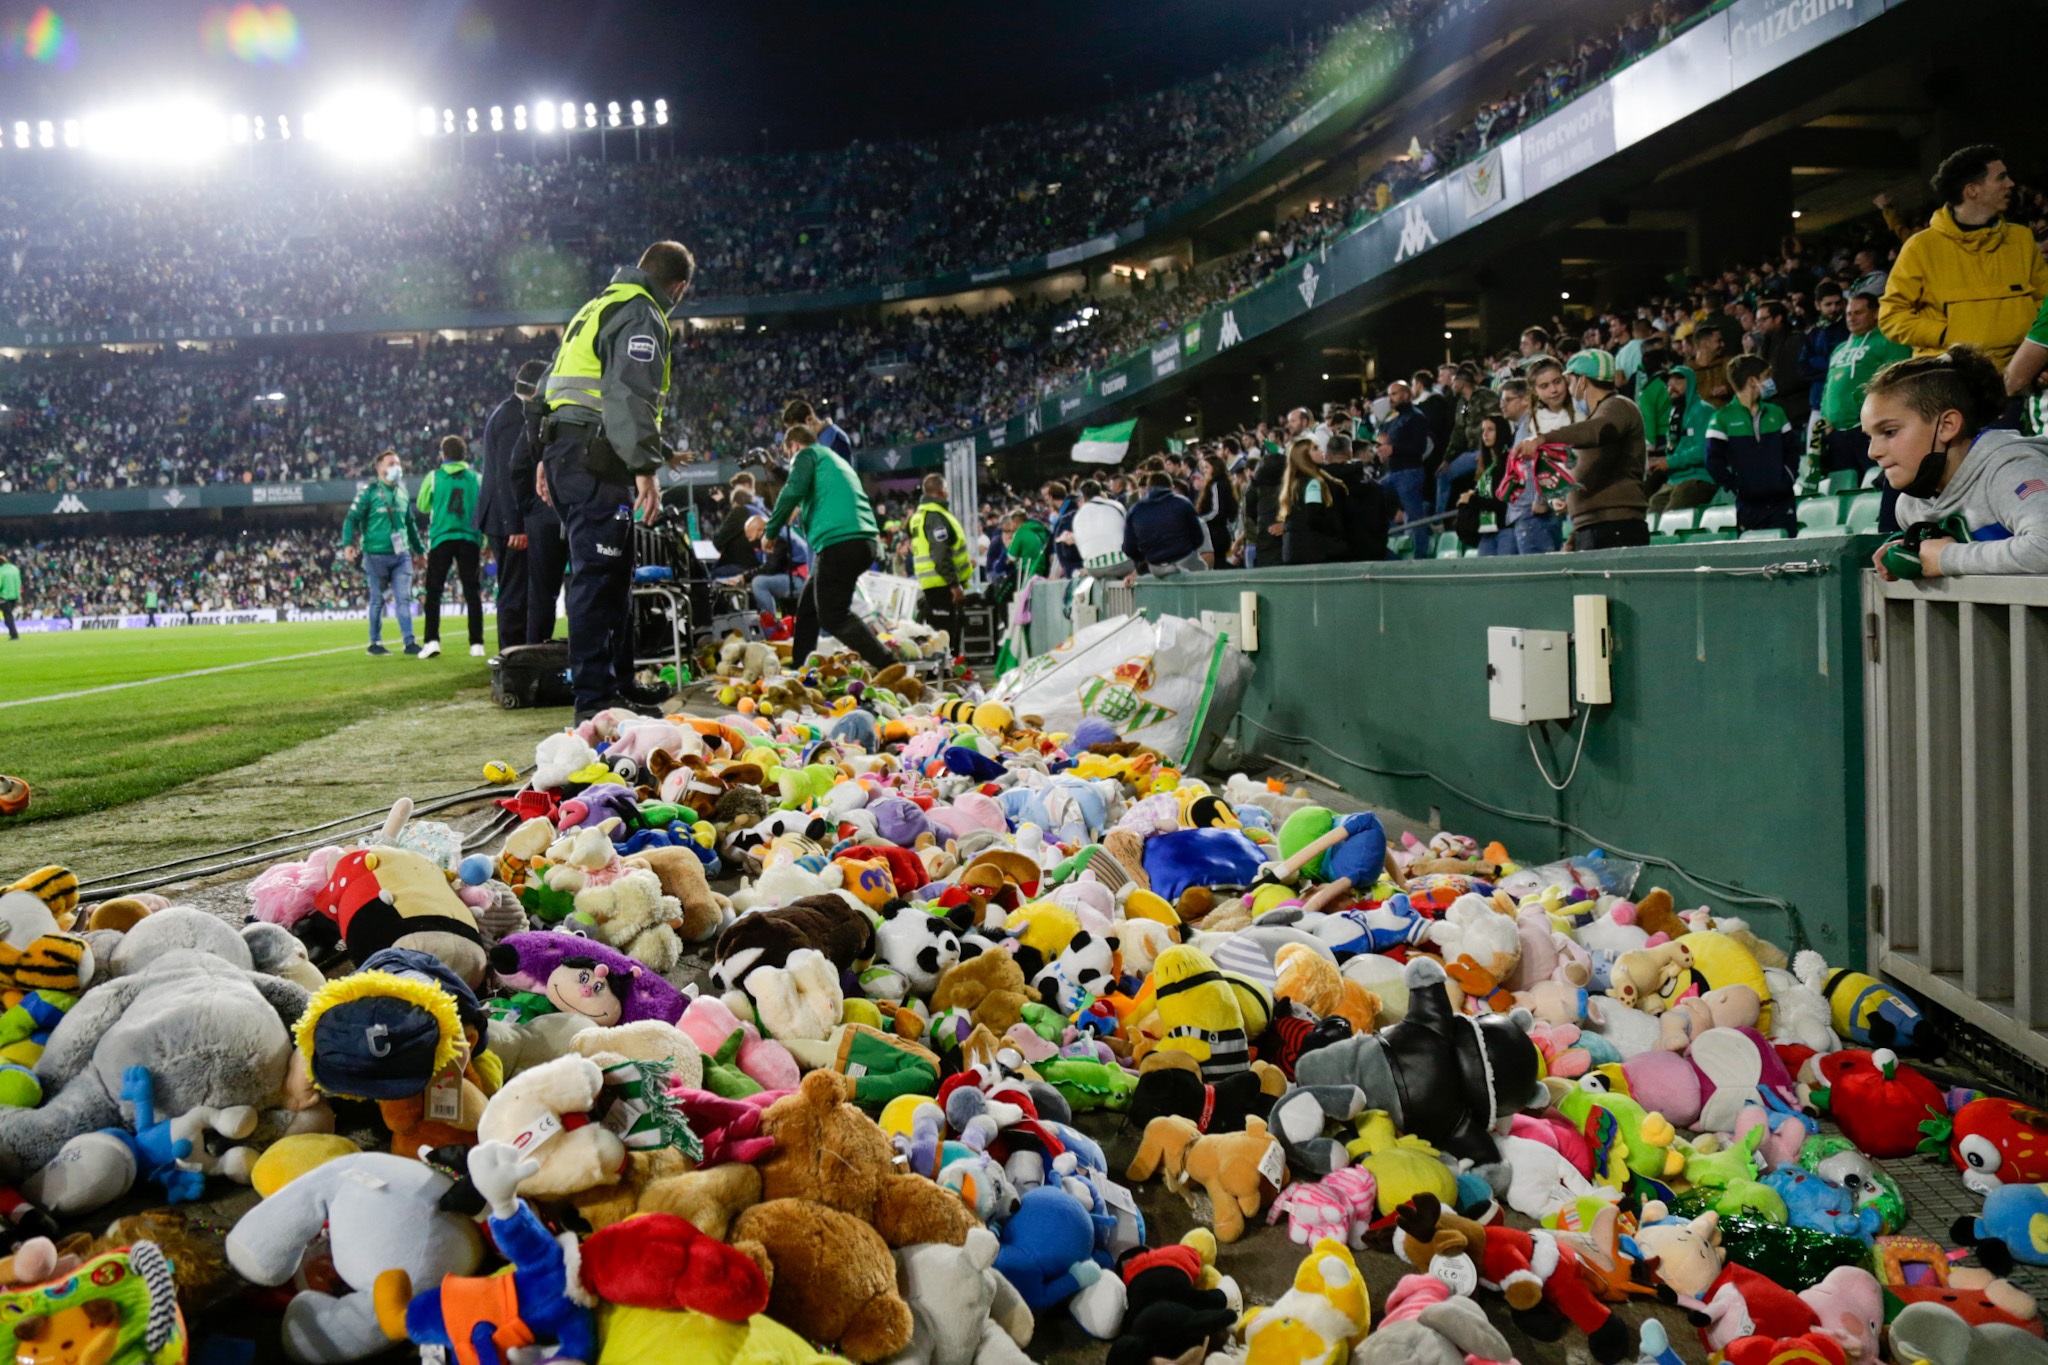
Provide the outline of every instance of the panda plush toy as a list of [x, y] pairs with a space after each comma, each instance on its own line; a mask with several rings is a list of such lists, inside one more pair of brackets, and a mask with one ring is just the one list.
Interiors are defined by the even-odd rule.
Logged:
[[1083, 929], [1072, 938], [1056, 958], [1042, 969], [1032, 982], [1045, 1001], [1064, 1015], [1071, 1015], [1087, 1007], [1095, 997], [1114, 991], [1117, 986], [1119, 940], [1114, 934], [1097, 934]]
[[[871, 998], [902, 1003], [908, 996], [928, 1000], [943, 973], [963, 958], [961, 927], [952, 920], [898, 898], [884, 905], [875, 926], [876, 953], [874, 965], [861, 974], [862, 989]], [[959, 908], [962, 915], [969, 913], [967, 906]]]

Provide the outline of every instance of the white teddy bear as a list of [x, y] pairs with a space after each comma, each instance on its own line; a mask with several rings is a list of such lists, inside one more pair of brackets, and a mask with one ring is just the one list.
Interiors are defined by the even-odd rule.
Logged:
[[660, 879], [653, 871], [630, 867], [620, 876], [601, 885], [591, 885], [575, 893], [575, 912], [592, 920], [596, 938], [664, 974], [675, 968], [683, 952], [677, 928], [683, 921], [680, 900], [663, 893]]

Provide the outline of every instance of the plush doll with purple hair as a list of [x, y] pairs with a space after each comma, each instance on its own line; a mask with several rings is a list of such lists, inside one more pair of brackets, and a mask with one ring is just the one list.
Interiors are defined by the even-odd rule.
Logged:
[[568, 958], [587, 959], [604, 970], [604, 980], [621, 1005], [619, 1024], [651, 1019], [676, 1024], [688, 1003], [680, 991], [648, 966], [596, 940], [558, 931], [535, 931], [509, 935], [490, 951], [490, 966], [501, 982], [513, 990], [547, 993], [551, 978]]

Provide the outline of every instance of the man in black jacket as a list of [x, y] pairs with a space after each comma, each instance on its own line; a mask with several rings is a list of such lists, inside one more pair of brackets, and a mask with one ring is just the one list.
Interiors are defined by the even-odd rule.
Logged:
[[1339, 504], [1348, 547], [1347, 561], [1379, 561], [1387, 558], [1390, 527], [1399, 505], [1377, 478], [1375, 470], [1357, 460], [1354, 441], [1334, 436], [1328, 448], [1324, 472], [1344, 485], [1347, 494]]
[[499, 651], [528, 642], [529, 542], [524, 505], [537, 500], [533, 492], [530, 449], [525, 451], [527, 468], [523, 491], [516, 472], [523, 447], [530, 447], [530, 427], [524, 407], [535, 394], [548, 363], [537, 359], [523, 363], [516, 375], [512, 394], [493, 409], [483, 430], [483, 464], [475, 525], [487, 538], [497, 570], [495, 592]]
[[1246, 487], [1240, 514], [1247, 553], [1247, 567], [1271, 567], [1283, 564], [1284, 539], [1279, 530], [1280, 494], [1286, 466], [1286, 453], [1268, 453], [1261, 458]]

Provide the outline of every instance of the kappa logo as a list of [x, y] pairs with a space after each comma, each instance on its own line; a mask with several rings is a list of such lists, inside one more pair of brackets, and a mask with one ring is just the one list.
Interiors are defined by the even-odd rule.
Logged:
[[1439, 240], [1419, 204], [1410, 204], [1404, 210], [1404, 217], [1395, 257], [1396, 263], [1408, 259], [1437, 244]]
[[1218, 350], [1227, 349], [1236, 345], [1242, 340], [1242, 334], [1233, 309], [1225, 311], [1220, 325], [1218, 341]]
[[86, 504], [75, 495], [67, 493], [60, 500], [53, 509], [53, 513], [64, 514], [86, 513], [89, 509]]
[[1312, 261], [1305, 265], [1302, 278], [1298, 286], [1299, 291], [1304, 300], [1305, 306], [1313, 307], [1320, 280]]
[[634, 361], [645, 363], [651, 362], [657, 357], [657, 341], [652, 335], [636, 335], [627, 340], [627, 355]]
[[1026, 436], [1034, 436], [1041, 433], [1043, 424], [1041, 409], [1035, 405], [1026, 413]]

